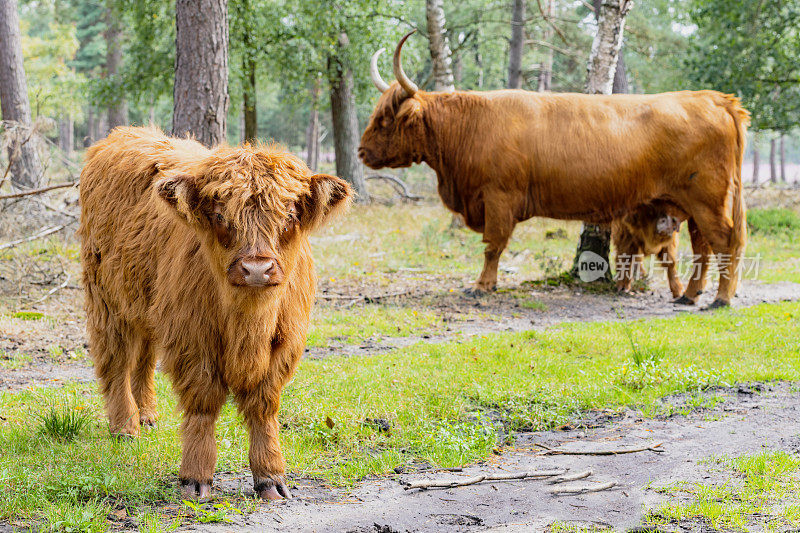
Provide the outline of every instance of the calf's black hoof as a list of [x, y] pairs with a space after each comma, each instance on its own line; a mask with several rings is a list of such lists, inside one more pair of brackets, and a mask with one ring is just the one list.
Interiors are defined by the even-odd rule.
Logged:
[[713, 310], [721, 308], [729, 307], [729, 303], [721, 299], [715, 299], [710, 305], [705, 308], [705, 310]]
[[695, 305], [695, 302], [691, 299], [686, 296], [687, 295], [682, 295], [682, 296], [674, 300], [673, 301], [674, 304], [691, 306]]

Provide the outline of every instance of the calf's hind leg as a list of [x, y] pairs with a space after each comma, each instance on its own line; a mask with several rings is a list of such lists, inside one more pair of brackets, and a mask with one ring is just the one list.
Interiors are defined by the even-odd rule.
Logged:
[[484, 266], [482, 271], [472, 290], [479, 293], [491, 291], [496, 288], [499, 259], [506, 246], [515, 226], [513, 215], [513, 202], [503, 197], [491, 197], [485, 199], [485, 222], [482, 242], [486, 243]]
[[156, 398], [154, 384], [154, 377], [156, 362], [156, 356], [151, 343], [148, 339], [142, 336], [136, 346], [136, 364], [132, 374], [132, 392], [139, 410], [139, 421], [142, 426], [150, 426], [154, 425], [158, 417], [156, 410]]
[[710, 245], [700, 231], [694, 219], [690, 218], [688, 221], [688, 228], [690, 236], [694, 258], [693, 259], [693, 267], [691, 277], [683, 295], [675, 301], [675, 303], [685, 305], [694, 305], [704, 290], [707, 284], [707, 274], [710, 257], [713, 253]]

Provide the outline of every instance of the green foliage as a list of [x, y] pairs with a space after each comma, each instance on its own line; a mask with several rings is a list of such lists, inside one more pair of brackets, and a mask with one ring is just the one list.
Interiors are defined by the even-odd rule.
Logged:
[[748, 226], [751, 232], [769, 235], [776, 235], [795, 236], [800, 235], [800, 215], [793, 211], [785, 208], [768, 208], [766, 209], [753, 209], [748, 211], [747, 216]]
[[241, 510], [234, 506], [228, 501], [223, 501], [219, 503], [207, 504], [203, 504], [187, 500], [183, 500], [183, 504], [193, 511], [196, 520], [201, 523], [231, 523], [231, 514], [242, 514]]
[[36, 414], [39, 424], [38, 433], [55, 440], [63, 442], [69, 442], [75, 439], [83, 433], [91, 422], [91, 418], [90, 414], [74, 405], [68, 403], [61, 405], [50, 405], [48, 410], [43, 414]]

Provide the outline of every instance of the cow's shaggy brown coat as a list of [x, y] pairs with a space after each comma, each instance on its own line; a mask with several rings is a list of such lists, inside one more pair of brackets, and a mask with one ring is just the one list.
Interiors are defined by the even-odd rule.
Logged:
[[686, 214], [675, 206], [663, 201], [657, 201], [652, 203], [643, 205], [624, 216], [614, 220], [612, 224], [612, 239], [616, 252], [616, 267], [615, 276], [618, 291], [627, 291], [631, 289], [634, 278], [644, 274], [644, 257], [655, 254], [666, 269], [670, 291], [675, 298], [680, 297], [684, 290], [677, 271], [677, 262], [678, 234], [682, 221], [686, 219]]
[[81, 253], [90, 349], [113, 433], [136, 437], [142, 424], [153, 424], [157, 418], [153, 379], [157, 356], [172, 379], [183, 414], [182, 432], [183, 456], [178, 477], [187, 496], [208, 496], [216, 461], [214, 423], [230, 391], [250, 431], [249, 457], [256, 490], [264, 498], [287, 496], [277, 417], [282, 386], [291, 378], [303, 351], [317, 282], [307, 235], [348, 204], [352, 189], [334, 176], [314, 175], [300, 159], [272, 145], [219, 146], [210, 151], [192, 140], [170, 138], [152, 128], [119, 128], [89, 149], [81, 178]]
[[[746, 243], [745, 205], [742, 193], [741, 172], [749, 115], [736, 97], [713, 91], [689, 91], [649, 95], [602, 95], [539, 93], [518, 90], [433, 92], [418, 91], [405, 76], [399, 63], [401, 42], [395, 52], [395, 73], [398, 81], [389, 86], [374, 80], [383, 91], [362, 137], [359, 156], [371, 168], [402, 167], [425, 161], [437, 174], [439, 193], [446, 207], [463, 216], [468, 227], [482, 233], [486, 246], [484, 268], [474, 287], [478, 292], [494, 289], [499, 259], [517, 223], [535, 216], [608, 223], [641, 205], [658, 199], [671, 202], [689, 214], [692, 232], [697, 238], [695, 269], [699, 272], [708, 251], [721, 254], [719, 290], [713, 306], [728, 305], [737, 287], [739, 263]], [[682, 298], [688, 303], [695, 302], [704, 281], [694, 274]]]

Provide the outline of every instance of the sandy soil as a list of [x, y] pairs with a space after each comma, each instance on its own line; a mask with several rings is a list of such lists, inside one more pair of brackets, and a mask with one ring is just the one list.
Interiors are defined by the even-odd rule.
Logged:
[[[226, 531], [383, 532], [496, 531], [503, 532], [546, 531], [551, 523], [561, 521], [580, 526], [608, 527], [624, 531], [641, 525], [644, 509], [656, 507], [664, 498], [653, 489], [676, 481], [707, 482], [716, 475], [702, 460], [716, 454], [742, 455], [767, 450], [800, 451], [800, 437], [796, 422], [800, 413], [800, 397], [790, 383], [758, 384], [713, 392], [725, 399], [713, 409], [660, 419], [645, 419], [636, 411], [628, 411], [623, 417], [593, 429], [520, 434], [514, 446], [486, 462], [466, 467], [460, 472], [423, 472], [366, 480], [350, 491], [326, 488], [308, 480], [295, 480], [294, 500], [262, 506], [255, 514], [236, 518], [236, 523], [222, 526], [196, 525], [187, 530], [209, 532]], [[592, 470], [590, 478], [569, 483], [589, 486], [611, 481], [618, 483], [613, 489], [582, 495], [551, 495], [548, 490], [555, 487], [542, 480], [491, 482], [450, 489], [405, 490], [400, 483], [431, 479], [461, 479], [480, 474], [553, 469], [564, 468], [573, 473]], [[661, 443], [664, 451], [605, 456], [579, 455], [544, 455], [537, 444], [577, 451], [622, 448]], [[215, 482], [230, 489], [250, 487], [250, 479], [243, 478], [236, 482], [222, 479]], [[701, 524], [674, 524], [679, 529], [701, 531]], [[667, 401], [681, 403], [684, 398], [675, 396]]]

